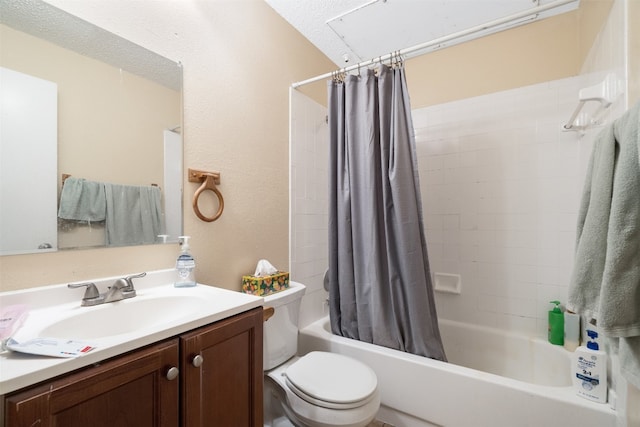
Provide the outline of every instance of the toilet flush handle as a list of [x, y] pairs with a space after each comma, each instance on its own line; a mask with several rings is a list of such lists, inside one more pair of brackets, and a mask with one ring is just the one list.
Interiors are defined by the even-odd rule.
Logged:
[[274, 307], [264, 307], [263, 312], [263, 321], [265, 322], [267, 321], [274, 315], [275, 309]]

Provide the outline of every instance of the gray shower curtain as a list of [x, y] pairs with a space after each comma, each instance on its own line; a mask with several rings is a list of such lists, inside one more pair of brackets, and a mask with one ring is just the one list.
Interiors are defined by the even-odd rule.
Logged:
[[377, 75], [370, 69], [361, 76], [346, 75], [342, 81], [333, 80], [328, 83], [330, 147], [329, 234], [329, 297], [331, 328], [335, 334], [440, 360], [446, 360], [439, 332], [423, 226], [415, 144], [409, 100], [403, 66], [389, 67], [380, 65]]

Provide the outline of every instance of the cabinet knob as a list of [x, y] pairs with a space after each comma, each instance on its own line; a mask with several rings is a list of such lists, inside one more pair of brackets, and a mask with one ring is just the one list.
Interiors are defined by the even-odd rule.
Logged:
[[192, 365], [195, 367], [200, 367], [204, 361], [202, 356], [201, 355], [197, 355], [193, 357], [192, 361]]
[[166, 374], [166, 379], [170, 381], [175, 379], [178, 377], [179, 373], [179, 369], [176, 367], [173, 367], [169, 368]]

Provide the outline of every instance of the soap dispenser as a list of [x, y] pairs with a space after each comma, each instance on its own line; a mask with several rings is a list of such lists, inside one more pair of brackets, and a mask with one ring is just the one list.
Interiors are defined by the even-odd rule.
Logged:
[[189, 240], [190, 236], [180, 236], [179, 239], [181, 247], [181, 252], [178, 257], [176, 263], [177, 278], [174, 286], [179, 288], [196, 286], [194, 269], [195, 271], [195, 261], [189, 251]]
[[564, 315], [560, 307], [561, 302], [557, 301], [551, 301], [551, 304], [554, 304], [554, 308], [548, 312], [548, 339], [551, 344], [558, 345], [564, 345]]

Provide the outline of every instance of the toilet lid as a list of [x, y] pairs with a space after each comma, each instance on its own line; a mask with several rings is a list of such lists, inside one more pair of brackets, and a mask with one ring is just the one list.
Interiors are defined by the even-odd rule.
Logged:
[[377, 387], [377, 379], [373, 370], [364, 364], [352, 358], [338, 354], [325, 352], [310, 352], [287, 368], [285, 375], [291, 384], [300, 391], [315, 400], [339, 404], [348, 404], [364, 401], [373, 395]]

